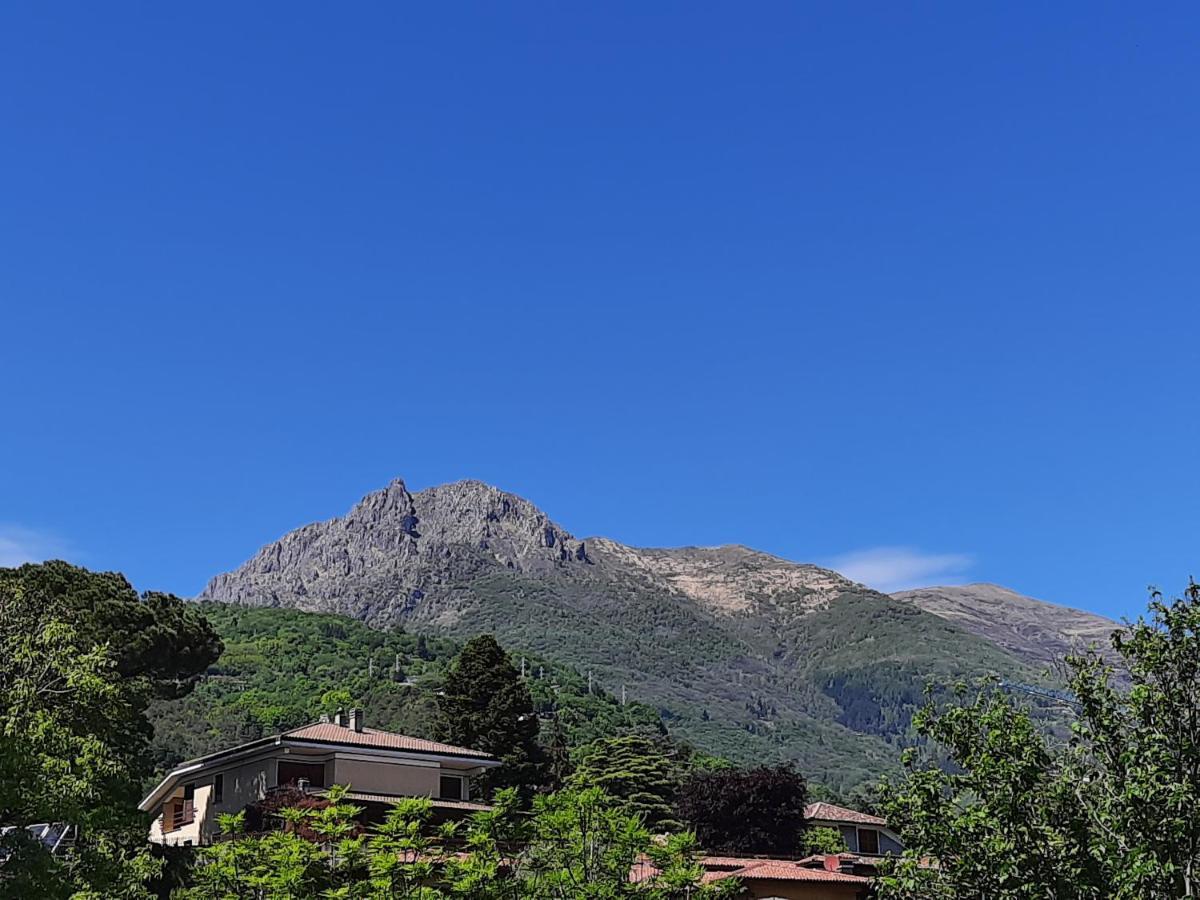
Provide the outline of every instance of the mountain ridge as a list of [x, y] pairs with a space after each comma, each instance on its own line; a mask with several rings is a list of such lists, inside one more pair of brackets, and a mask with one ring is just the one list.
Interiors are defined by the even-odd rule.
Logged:
[[399, 478], [355, 504], [346, 515], [304, 526], [263, 547], [241, 567], [213, 578], [199, 596], [205, 600], [338, 613], [384, 627], [396, 625], [459, 637], [490, 630], [504, 641], [593, 674], [608, 689], [653, 704], [670, 727], [697, 746], [742, 761], [795, 759], [817, 780], [843, 787], [868, 780], [895, 763], [895, 746], [910, 742], [909, 723], [929, 684], [942, 688], [965, 679], [996, 676], [1033, 683], [1043, 676], [1018, 653], [906, 598], [892, 598], [818, 565], [794, 562], [738, 544], [718, 547], [636, 548], [605, 537], [577, 538], [529, 501], [479, 481], [454, 482], [411, 493]]

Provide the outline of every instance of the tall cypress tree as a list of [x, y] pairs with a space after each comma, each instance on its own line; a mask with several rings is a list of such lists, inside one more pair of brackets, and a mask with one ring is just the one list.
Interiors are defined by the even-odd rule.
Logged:
[[503, 765], [488, 772], [481, 780], [485, 790], [513, 786], [529, 794], [544, 784], [547, 775], [545, 754], [537, 741], [539, 726], [529, 690], [509, 657], [491, 635], [482, 635], [469, 641], [449, 668], [443, 695], [439, 697], [439, 737], [446, 742], [487, 752], [501, 760]]

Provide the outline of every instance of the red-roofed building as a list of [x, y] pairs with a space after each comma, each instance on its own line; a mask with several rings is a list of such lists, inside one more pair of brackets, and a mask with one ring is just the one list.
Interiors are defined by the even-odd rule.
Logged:
[[177, 845], [198, 845], [210, 842], [217, 829], [217, 815], [237, 812], [265, 798], [269, 790], [295, 784], [317, 793], [335, 784], [350, 786], [355, 802], [369, 809], [384, 809], [399, 797], [429, 796], [442, 816], [462, 816], [487, 807], [470, 801], [470, 778], [500, 763], [483, 752], [364, 727], [361, 710], [351, 710], [349, 716], [339, 713], [335, 720], [319, 722], [186, 762], [172, 771], [139, 805], [143, 811], [156, 813], [149, 838], [154, 842]]
[[903, 846], [898, 835], [887, 827], [887, 821], [880, 817], [825, 802], [818, 802], [807, 805], [804, 812], [807, 828], [831, 828], [840, 832], [850, 853], [866, 856], [877, 856], [902, 853]]
[[[701, 881], [705, 884], [732, 878], [740, 879], [745, 893], [741, 896], [760, 900], [862, 900], [870, 895], [871, 879], [842, 871], [838, 857], [831, 857], [829, 862], [816, 858], [800, 861], [767, 858], [706, 856], [700, 859], [699, 863], [705, 871]], [[653, 878], [658, 873], [648, 860], [641, 860], [631, 874], [631, 880], [638, 882]]]

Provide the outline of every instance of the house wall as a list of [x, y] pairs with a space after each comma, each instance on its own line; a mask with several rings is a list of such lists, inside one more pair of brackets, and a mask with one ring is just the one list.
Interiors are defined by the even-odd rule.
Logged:
[[[194, 802], [195, 814], [193, 823], [171, 831], [163, 831], [165, 811], [171, 807], [171, 797], [165, 801], [151, 827], [150, 841], [173, 845], [208, 843], [211, 836], [218, 831], [217, 818], [218, 814], [239, 812], [247, 805], [263, 798], [268, 787], [274, 785], [276, 760], [273, 755], [259, 758], [225, 768], [216, 768], [181, 783], [173, 796], [182, 796], [184, 784], [194, 784]], [[216, 802], [214, 794], [214, 782], [216, 774], [222, 774], [224, 779], [222, 802]]]
[[[204, 785], [196, 783], [193, 799], [195, 813], [192, 822], [177, 829], [163, 832], [164, 812], [172, 806], [172, 797], [168, 799], [159, 810], [159, 814], [151, 825], [150, 840], [170, 845], [186, 845], [199, 846], [203, 841], [201, 836], [207, 834], [204, 826], [212, 788], [210, 784]], [[172, 796], [182, 798], [182, 788]]]
[[855, 900], [859, 895], [860, 886], [853, 884], [819, 883], [784, 880], [756, 879], [744, 879], [743, 884], [747, 896], [753, 898], [780, 898], [780, 900]]
[[[848, 851], [852, 853], [859, 853], [858, 826], [841, 824], [830, 822], [813, 821], [809, 823], [810, 827], [824, 827], [838, 830], [846, 844]], [[903, 851], [903, 845], [886, 830], [881, 828], [874, 828], [878, 833], [879, 851], [880, 855], [894, 854], [899, 856]]]
[[386, 761], [344, 757], [339, 755], [333, 761], [333, 779], [331, 783], [350, 786], [355, 791], [400, 795], [437, 797], [439, 792], [441, 768], [436, 763], [427, 765], [401, 764]]

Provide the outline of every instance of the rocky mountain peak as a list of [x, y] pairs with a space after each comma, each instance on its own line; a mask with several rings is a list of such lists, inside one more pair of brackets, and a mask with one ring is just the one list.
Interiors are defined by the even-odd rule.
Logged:
[[235, 571], [213, 577], [199, 599], [337, 610], [370, 619], [398, 619], [445, 599], [446, 586], [497, 568], [533, 572], [560, 565], [589, 563], [586, 547], [527, 500], [478, 481], [460, 481], [412, 493], [399, 477], [383, 489], [366, 495], [345, 516], [303, 527], [268, 545]]

